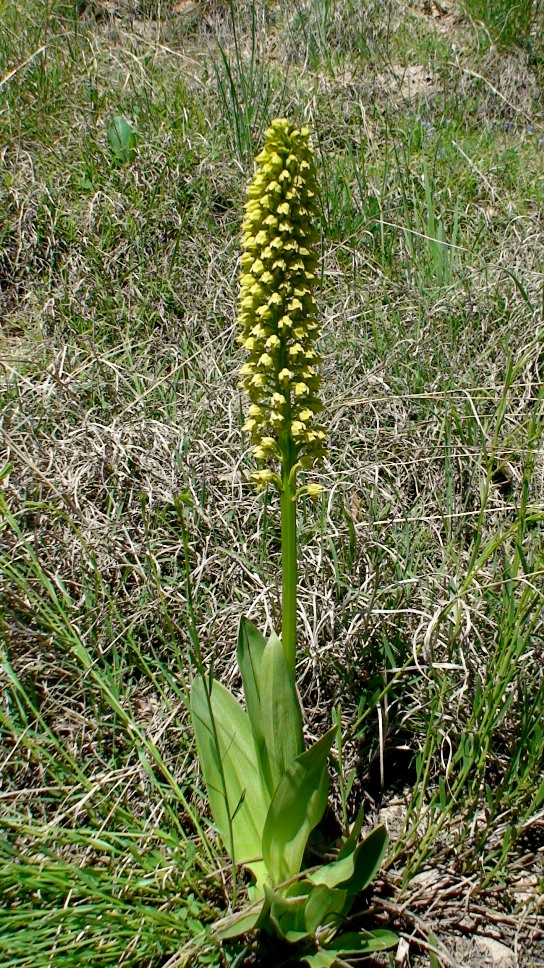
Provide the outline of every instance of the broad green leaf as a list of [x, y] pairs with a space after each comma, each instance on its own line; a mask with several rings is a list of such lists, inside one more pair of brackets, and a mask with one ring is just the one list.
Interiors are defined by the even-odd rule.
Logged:
[[271, 799], [274, 791], [270, 770], [266, 745], [262, 724], [261, 707], [261, 667], [263, 654], [266, 646], [266, 641], [256, 627], [246, 618], [242, 616], [239, 627], [237, 650], [237, 662], [242, 677], [246, 706], [263, 777], [269, 790]]
[[326, 945], [326, 950], [341, 958], [356, 954], [364, 954], [386, 950], [398, 944], [398, 935], [386, 929], [376, 929], [368, 932], [348, 932], [336, 937]]
[[213, 937], [219, 940], [227, 940], [239, 937], [255, 929], [261, 913], [261, 909], [247, 911], [243, 910], [237, 914], [224, 919], [218, 922], [213, 926], [212, 931]]
[[258, 882], [263, 879], [265, 872], [262, 860], [262, 834], [268, 810], [268, 796], [263, 789], [259, 766], [248, 717], [231, 693], [216, 680], [211, 681], [209, 704], [206, 693], [206, 686], [201, 677], [193, 681], [191, 692], [191, 708], [198, 754], [209, 799], [210, 810], [233, 862], [245, 864], [255, 875]]
[[132, 162], [136, 154], [136, 136], [134, 131], [130, 124], [124, 116], [116, 116], [109, 125], [107, 133], [110, 146], [117, 160], [124, 163]]
[[286, 659], [281, 640], [272, 632], [262, 656], [261, 671], [261, 705], [262, 727], [267, 748], [274, 792], [287, 770], [304, 749], [302, 726], [302, 717], [293, 673]]
[[353, 875], [355, 868], [355, 850], [349, 855], [341, 859], [321, 866], [307, 875], [312, 884], [316, 886], [322, 885], [330, 888], [334, 888], [341, 884], [348, 882]]
[[346, 900], [346, 892], [341, 890], [335, 890], [319, 884], [311, 889], [305, 906], [305, 924], [308, 931], [313, 935], [319, 927], [323, 927], [337, 920], [337, 916], [341, 914]]
[[331, 953], [323, 949], [317, 951], [309, 954], [304, 954], [300, 956], [300, 960], [306, 963], [311, 968], [331, 968], [337, 961], [337, 953]]
[[321, 867], [316, 871], [308, 874], [308, 879], [315, 884], [322, 884], [332, 888], [340, 885], [352, 896], [358, 894], [368, 886], [378, 871], [387, 848], [388, 836], [384, 826], [380, 825], [371, 832], [357, 847], [353, 853], [329, 864]]
[[305, 847], [310, 833], [322, 817], [327, 804], [328, 785], [327, 759], [336, 735], [336, 727], [332, 728], [308, 750], [301, 754], [288, 769], [280, 781], [267, 814], [262, 841], [264, 861], [274, 884], [279, 884], [300, 872]]
[[[265, 884], [264, 889], [266, 899], [270, 906], [269, 912], [269, 932], [291, 943], [295, 943], [310, 937], [305, 922], [305, 906], [307, 899], [307, 893], [288, 897]], [[275, 931], [270, 931], [272, 925]]]
[[354, 873], [349, 882], [344, 885], [349, 894], [356, 895], [363, 891], [372, 881], [378, 872], [386, 853], [389, 839], [385, 826], [381, 825], [372, 830], [357, 848], [354, 856], [355, 866]]

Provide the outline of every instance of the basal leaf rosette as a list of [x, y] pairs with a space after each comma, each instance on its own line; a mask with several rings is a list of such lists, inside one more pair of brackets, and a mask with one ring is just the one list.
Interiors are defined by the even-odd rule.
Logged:
[[299, 466], [309, 467], [324, 454], [325, 430], [315, 419], [322, 406], [318, 396], [320, 382], [317, 367], [320, 361], [314, 347], [319, 331], [314, 294], [317, 261], [315, 221], [318, 193], [313, 152], [308, 129], [297, 127], [286, 120], [274, 120], [267, 133], [263, 150], [257, 158], [257, 169], [248, 189], [243, 228], [239, 306], [239, 317], [242, 333], [238, 338], [250, 355], [241, 369], [241, 384], [251, 401], [244, 430], [251, 432], [252, 453], [264, 467], [253, 475], [258, 484], [280, 480], [270, 468], [278, 459], [281, 463], [282, 474]]

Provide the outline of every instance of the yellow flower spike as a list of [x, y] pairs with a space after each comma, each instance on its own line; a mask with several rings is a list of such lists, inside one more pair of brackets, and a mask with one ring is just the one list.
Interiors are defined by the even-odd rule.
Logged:
[[[297, 127], [287, 120], [277, 119], [269, 127], [263, 149], [258, 156], [255, 174], [248, 188], [242, 236], [243, 253], [241, 259], [239, 322], [243, 334], [242, 343], [250, 358], [241, 370], [242, 382], [252, 399], [245, 428], [250, 432], [255, 459], [265, 464], [280, 458], [283, 467], [289, 447], [291, 467], [309, 467], [323, 452], [314, 415], [320, 408], [317, 396], [320, 381], [309, 363], [319, 358], [312, 348], [319, 332], [313, 295], [318, 261], [316, 220], [318, 189], [308, 128]], [[261, 484], [271, 478], [260, 476], [253, 479]]]

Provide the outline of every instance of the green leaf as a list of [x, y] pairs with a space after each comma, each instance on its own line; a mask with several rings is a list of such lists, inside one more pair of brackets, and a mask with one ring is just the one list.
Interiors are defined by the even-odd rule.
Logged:
[[254, 874], [259, 882], [264, 878], [265, 870], [262, 860], [262, 835], [267, 815], [269, 798], [264, 789], [248, 717], [231, 693], [216, 680], [211, 681], [209, 703], [206, 684], [201, 677], [193, 681], [191, 692], [191, 709], [198, 754], [209, 799], [210, 810], [233, 862], [245, 864]]
[[362, 803], [358, 811], [350, 833], [340, 850], [337, 859], [340, 860], [353, 853], [358, 843], [364, 817], [364, 806]]
[[277, 786], [287, 770], [304, 750], [302, 726], [302, 717], [293, 673], [286, 659], [282, 643], [276, 635], [272, 632], [262, 656], [261, 670], [261, 704], [262, 726], [267, 749], [272, 781], [272, 791], [276, 790]]
[[388, 835], [384, 826], [380, 825], [373, 830], [358, 846], [353, 853], [329, 864], [321, 867], [316, 871], [308, 874], [308, 880], [315, 884], [321, 884], [333, 888], [341, 885], [351, 897], [363, 891], [369, 885], [379, 869], [386, 851], [388, 842]]
[[[429, 950], [429, 964], [430, 968], [440, 968], [440, 963], [435, 950]], [[429, 944], [433, 946], [434, 949], [438, 949], [438, 941], [434, 933], [430, 930], [428, 937]]]
[[266, 646], [266, 640], [252, 623], [242, 616], [239, 627], [237, 650], [237, 662], [241, 674], [247, 710], [262, 774], [270, 793], [270, 799], [274, 791], [265, 739], [262, 726], [261, 705], [261, 671], [262, 659]]
[[130, 124], [124, 116], [116, 116], [109, 125], [107, 133], [109, 143], [113, 153], [119, 162], [128, 163], [134, 160], [136, 153], [136, 136], [134, 131]]
[[368, 932], [348, 932], [334, 938], [326, 947], [327, 952], [336, 953], [336, 957], [343, 957], [358, 954], [364, 954], [386, 950], [398, 944], [398, 935], [386, 929], [376, 929]]
[[300, 960], [305, 963], [311, 968], [331, 968], [337, 961], [337, 953], [331, 953], [323, 949], [317, 951], [309, 954], [304, 954], [300, 956]]
[[349, 882], [355, 871], [355, 859], [356, 853], [354, 850], [349, 856], [340, 859], [321, 866], [307, 875], [312, 884], [316, 886], [325, 886], [332, 889], [341, 884], [345, 884]]
[[316, 743], [308, 750], [301, 754], [288, 769], [280, 781], [267, 814], [262, 843], [264, 861], [274, 883], [279, 884], [300, 872], [304, 852], [310, 833], [322, 817], [327, 804], [328, 787], [327, 759], [336, 735], [336, 727], [333, 727]]
[[540, 807], [544, 801], [544, 778], [534, 797], [530, 808], [530, 812], [536, 812]]
[[272, 934], [290, 943], [297, 943], [311, 936], [306, 928], [305, 919], [305, 906], [307, 899], [306, 893], [291, 896], [287, 896], [277, 891], [265, 883], [264, 890], [266, 899], [269, 905], [268, 919], [269, 923], [265, 924], [260, 920], [259, 925]]
[[307, 930], [313, 935], [319, 927], [325, 926], [336, 920], [343, 910], [347, 896], [345, 891], [332, 889], [323, 885], [319, 885], [311, 888], [305, 907], [305, 922]]
[[220, 940], [230, 940], [241, 936], [255, 929], [261, 914], [261, 909], [255, 910], [243, 910], [234, 915], [217, 922], [212, 929], [212, 934], [215, 939]]
[[385, 826], [380, 825], [369, 833], [356, 850], [354, 858], [355, 864], [354, 874], [346, 886], [350, 894], [357, 894], [366, 889], [378, 872], [387, 850], [388, 842], [388, 834]]

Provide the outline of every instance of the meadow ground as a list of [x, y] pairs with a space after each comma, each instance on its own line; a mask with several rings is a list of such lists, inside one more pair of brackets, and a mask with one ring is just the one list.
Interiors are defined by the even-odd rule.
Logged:
[[[344, 727], [343, 766], [332, 775], [334, 812], [343, 823], [364, 803], [368, 826], [385, 819], [392, 838], [387, 863], [361, 916], [396, 928], [414, 965], [544, 965], [544, 749], [543, 498], [544, 15], [540, 4], [318, 0], [234, 1], [86, 0], [0, 0], [0, 466], [1, 662], [0, 963], [4, 966], [175, 966], [229, 901], [229, 874], [209, 828], [187, 712], [195, 634], [222, 681], [236, 688], [234, 646], [241, 611], [267, 631], [278, 625], [279, 524], [275, 496], [254, 494], [237, 379], [241, 356], [235, 340], [239, 237], [246, 182], [270, 119], [285, 115], [307, 123], [314, 133], [322, 191], [320, 304], [325, 408], [330, 454], [316, 476], [325, 487], [322, 501], [300, 505], [300, 680], [309, 737], [321, 734], [336, 714]], [[235, 956], [205, 943], [194, 949], [192, 964], [234, 964]], [[119, 117], [134, 131], [134, 145], [119, 140]], [[235, 964], [268, 962], [240, 949]]]

